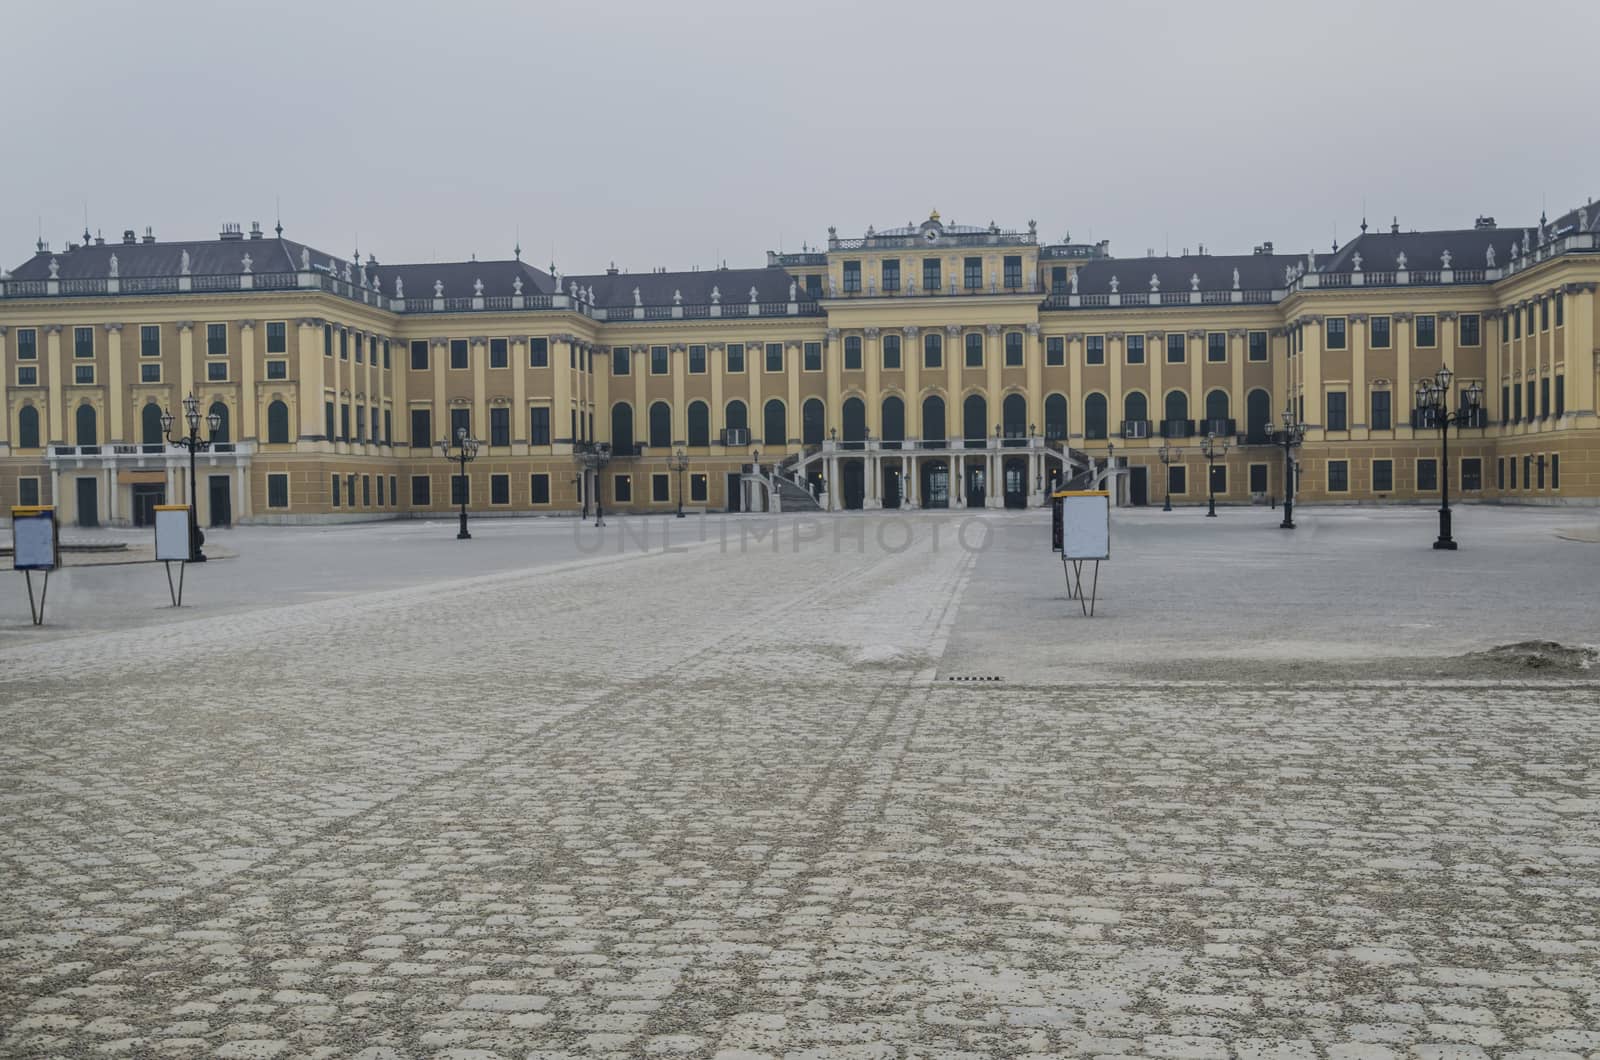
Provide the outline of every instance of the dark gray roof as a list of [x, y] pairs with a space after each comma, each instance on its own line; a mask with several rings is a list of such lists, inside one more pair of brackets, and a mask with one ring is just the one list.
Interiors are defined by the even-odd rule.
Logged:
[[[1564, 235], [1580, 231], [1591, 232], [1600, 232], [1600, 205], [1591, 200], [1586, 205], [1575, 208], [1555, 219], [1550, 226], [1550, 232], [1554, 235]], [[1582, 224], [1586, 219], [1587, 227]]]
[[405, 296], [409, 298], [425, 298], [434, 296], [435, 282], [443, 282], [442, 296], [448, 298], [473, 296], [477, 280], [482, 280], [484, 296], [509, 296], [515, 293], [515, 279], [522, 278], [524, 295], [552, 293], [554, 285], [548, 273], [520, 260], [500, 260], [394, 265], [380, 268], [380, 276], [385, 293], [392, 297], [395, 291], [394, 280], [402, 279]]
[[1286, 286], [1285, 269], [1305, 260], [1301, 257], [1280, 254], [1214, 255], [1209, 254], [1115, 259], [1094, 259], [1078, 268], [1078, 294], [1108, 294], [1112, 276], [1118, 278], [1120, 293], [1149, 293], [1151, 274], [1158, 276], [1162, 293], [1191, 291], [1193, 277], [1198, 275], [1202, 291], [1229, 290], [1233, 288], [1233, 271], [1238, 269], [1240, 290], [1280, 289]]
[[1416, 232], [1369, 232], [1356, 237], [1331, 256], [1318, 256], [1317, 267], [1322, 272], [1354, 272], [1354, 255], [1361, 254], [1363, 272], [1396, 270], [1400, 253], [1405, 254], [1408, 271], [1442, 269], [1443, 253], [1449, 251], [1453, 270], [1487, 268], [1489, 246], [1494, 248], [1495, 267], [1504, 267], [1511, 259], [1511, 244], [1522, 240], [1521, 229], [1495, 228]]
[[595, 304], [602, 307], [627, 307], [635, 304], [633, 293], [636, 286], [640, 291], [639, 305], [673, 305], [675, 292], [681, 295], [683, 304], [709, 304], [714, 287], [718, 290], [722, 303], [748, 303], [752, 286], [757, 290], [757, 302], [788, 302], [791, 282], [797, 286], [796, 301], [809, 302], [803, 285], [782, 268], [756, 268], [752, 269], [717, 269], [683, 272], [625, 273], [562, 277], [564, 288], [573, 280], [585, 288], [593, 286], [595, 295]]

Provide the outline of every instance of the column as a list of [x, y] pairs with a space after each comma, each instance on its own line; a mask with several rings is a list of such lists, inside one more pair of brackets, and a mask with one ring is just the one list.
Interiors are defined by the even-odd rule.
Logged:
[[[950, 489], [950, 503], [953, 508], [965, 507], [964, 492], [964, 475], [966, 464], [965, 454], [964, 450], [958, 448], [949, 463], [951, 480]], [[958, 447], [961, 442], [957, 441]]]
[[470, 361], [472, 376], [472, 436], [488, 444], [489, 436], [487, 413], [487, 337], [476, 336], [469, 339]]
[[1109, 392], [1107, 398], [1108, 435], [1112, 438], [1118, 438], [1121, 433], [1119, 427], [1122, 421], [1123, 409], [1123, 390], [1122, 371], [1125, 360], [1126, 341], [1124, 332], [1109, 332], [1106, 337], [1106, 355], [1109, 372]]
[[839, 460], [837, 456], [830, 456], [827, 461], [827, 487], [826, 506], [828, 511], [837, 511], [841, 509], [839, 482]]
[[[41, 434], [41, 441], [46, 444], [65, 443], [68, 437], [64, 423], [64, 386], [61, 341], [62, 324], [46, 325], [46, 357], [48, 374], [47, 414], [48, 422]], [[58, 493], [52, 490], [52, 503], [60, 505]]]
[[958, 325], [945, 325], [944, 358], [947, 391], [946, 408], [947, 437], [953, 440], [964, 438], [962, 379], [964, 352], [962, 345], [962, 328]]
[[[334, 409], [333, 438], [342, 438], [343, 434], [342, 428], [344, 423], [342, 406], [349, 391], [348, 382], [348, 369], [342, 365], [338, 355], [336, 334], [333, 356], [324, 359], [331, 368], [331, 384]], [[347, 444], [343, 451], [348, 451]], [[341, 451], [336, 446], [335, 451]]]
[[1004, 504], [1003, 470], [1004, 466], [1003, 454], [999, 451], [992, 451], [988, 454], [985, 489], [985, 507], [992, 509], [1002, 508]]
[[[864, 508], [868, 510], [876, 510], [881, 508], [881, 480], [882, 470], [880, 461], [873, 449], [869, 448], [863, 454], [863, 472], [865, 483]], [[869, 447], [878, 443], [870, 441]]]
[[[122, 323], [109, 323], [104, 325], [107, 335], [107, 401], [106, 432], [104, 439], [108, 445], [127, 441], [124, 424], [126, 412], [121, 341]], [[113, 475], [108, 487], [110, 498], [111, 518], [115, 519], [116, 482]], [[0, 416], [5, 415], [5, 405], [0, 401]]]
[[880, 328], [867, 326], [864, 330], [863, 345], [866, 385], [866, 424], [872, 438], [881, 438], [882, 425], [881, 420], [882, 399], [881, 388], [881, 349]]
[[1597, 283], [1571, 284], [1566, 291], [1571, 297], [1565, 315], [1565, 325], [1569, 330], [1566, 349], [1571, 352], [1566, 359], [1565, 375], [1570, 392], [1566, 396], [1568, 413], [1593, 421], [1598, 410], [1596, 404], [1596, 373], [1592, 351], [1596, 348], [1595, 320]]
[[[992, 426], [1003, 421], [1003, 390], [1001, 370], [1003, 358], [1001, 325], [991, 324], [985, 327], [985, 383], [988, 419], [985, 429], [985, 436], [992, 436]], [[986, 489], [986, 498], [994, 491]]]
[[920, 376], [923, 355], [920, 346], [920, 329], [914, 326], [902, 327], [902, 364], [904, 369], [905, 387], [905, 434], [908, 441], [913, 443], [922, 437], [921, 415]]
[[[1197, 423], [1198, 428], [1206, 414], [1203, 368], [1206, 355], [1206, 332], [1202, 330], [1189, 330], [1187, 334], [1187, 352], [1188, 368], [1189, 414]], [[1202, 437], [1205, 431], [1199, 431]]]
[[1042, 375], [1043, 357], [1040, 347], [1040, 327], [1036, 322], [1025, 325], [1024, 352], [1026, 369], [1027, 411], [1030, 424], [1034, 424], [1038, 431], [1043, 432], [1043, 413], [1042, 409], [1043, 397]]
[[530, 417], [527, 390], [527, 364], [529, 353], [525, 340], [520, 337], [509, 342], [508, 356], [512, 358], [512, 428], [511, 435], [514, 455], [527, 455], [528, 431]]
[[[551, 427], [552, 443], [557, 439], [567, 439], [569, 443], [576, 438], [571, 429], [571, 365], [576, 356], [577, 336], [567, 333], [554, 336], [555, 345], [551, 351], [552, 395]], [[643, 412], [636, 409], [636, 433]], [[568, 448], [554, 450], [561, 452], [570, 452], [570, 443]], [[560, 345], [566, 345], [566, 350], [561, 349]]]
[[[785, 389], [786, 434], [785, 443], [790, 439], [802, 438], [801, 419], [800, 379], [802, 360], [802, 345], [797, 342], [787, 342], [784, 365]], [[837, 425], [838, 421], [834, 420], [832, 425]]]
[[[1245, 346], [1247, 335], [1246, 329], [1229, 329], [1228, 350], [1230, 373], [1230, 409], [1233, 413], [1239, 432], [1243, 433], [1248, 430], [1248, 404], [1244, 381], [1244, 367], [1247, 354]], [[1232, 484], [1232, 477], [1230, 473], [1230, 487]]]
[[[631, 366], [634, 383], [634, 440], [636, 444], [648, 441], [647, 377], [649, 366], [649, 353], [647, 345], [637, 344], [630, 347]], [[642, 486], [648, 487], [647, 479]]]
[[758, 448], [763, 444], [765, 431], [764, 411], [761, 404], [763, 391], [762, 378], [765, 368], [764, 340], [759, 339], [746, 342], [746, 367], [749, 403], [748, 413], [752, 446]]
[[[1443, 364], [1450, 368], [1453, 376], [1458, 375], [1456, 360], [1458, 313], [1454, 311], [1442, 311], [1439, 315], [1438, 333], [1439, 351]], [[1450, 396], [1446, 395], [1446, 406], [1452, 408], [1457, 404]]]
[[[319, 334], [322, 322], [314, 318], [305, 318], [297, 320], [297, 369], [296, 398], [298, 405], [298, 439], [308, 439], [322, 436], [323, 430], [323, 368]], [[173, 496], [170, 482], [167, 496]]]
[[1323, 338], [1321, 329], [1322, 319], [1321, 315], [1310, 315], [1304, 319], [1302, 331], [1301, 371], [1307, 422], [1316, 426], [1307, 434], [1310, 440], [1320, 440], [1325, 438], [1325, 410], [1323, 392], [1324, 375], [1322, 363], [1322, 350]]
[[10, 370], [7, 366], [10, 362], [7, 355], [8, 327], [0, 324], [0, 453], [5, 450], [9, 433], [10, 408], [7, 398], [7, 378]]
[[1084, 437], [1084, 394], [1082, 377], [1083, 371], [1083, 333], [1072, 332], [1065, 335], [1067, 360], [1069, 369], [1068, 420], [1068, 433], [1063, 445], [1070, 448], [1073, 438], [1082, 441]]
[[256, 372], [255, 343], [256, 321], [249, 319], [240, 321], [240, 374], [239, 425], [236, 440], [257, 438]]
[[1165, 418], [1165, 387], [1163, 376], [1166, 359], [1166, 340], [1164, 334], [1149, 333], [1146, 337], [1146, 362], [1149, 368], [1150, 388], [1148, 407], [1150, 416], [1154, 424], [1154, 429], [1152, 433], [1155, 437], [1161, 437], [1161, 425]]
[[840, 328], [827, 328], [823, 348], [826, 377], [826, 410], [823, 436], [827, 438], [827, 429], [831, 427], [842, 431], [842, 338]]
[[713, 439], [718, 438], [720, 428], [726, 426], [725, 417], [725, 401], [724, 397], [726, 352], [724, 343], [719, 342], [708, 344], [707, 354], [709, 361], [711, 396], [710, 420]]
[[[433, 405], [430, 419], [437, 438], [426, 440], [430, 447], [435, 441], [447, 439], [453, 441], [446, 389], [449, 349], [448, 338], [431, 338], [430, 368], [433, 386]], [[552, 423], [552, 434], [558, 433], [561, 425], [557, 422]], [[449, 496], [447, 487], [445, 498]]]
[[[672, 394], [672, 410], [673, 442], [687, 442], [686, 382], [687, 368], [686, 360], [687, 352], [686, 344], [679, 342], [671, 343], [669, 351]], [[674, 489], [677, 485], [675, 476]]]
[[[591, 350], [592, 383], [596, 422], [594, 435], [597, 440], [601, 437], [610, 438], [610, 371], [611, 367], [608, 349], [597, 346]], [[600, 475], [596, 473], [596, 485], [598, 490]], [[600, 357], [601, 364], [595, 364], [594, 357]], [[523, 416], [527, 414], [524, 408]]]
[[1396, 406], [1392, 409], [1397, 431], [1404, 432], [1396, 436], [1408, 438], [1413, 437], [1410, 419], [1414, 393], [1415, 377], [1411, 369], [1411, 323], [1413, 314], [1409, 312], [1397, 312], [1392, 315], [1392, 333], [1391, 340], [1395, 349], [1397, 377], [1395, 381], [1395, 392], [1391, 402]]
[[915, 470], [915, 459], [908, 455], [902, 454], [901, 461], [901, 481], [902, 509], [910, 509], [917, 505]]

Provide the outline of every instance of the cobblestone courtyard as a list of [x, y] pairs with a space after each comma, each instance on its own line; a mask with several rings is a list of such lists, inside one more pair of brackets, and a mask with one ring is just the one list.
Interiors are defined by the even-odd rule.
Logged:
[[11, 572], [0, 596], [0, 1056], [915, 1057], [1124, 1054], [1195, 1060], [1600, 1058], [1600, 691], [1591, 672], [1473, 668], [1460, 653], [1520, 640], [1600, 641], [1600, 546], [1559, 536], [1594, 514], [1476, 511], [1458, 517], [1459, 555], [1431, 553], [1431, 511], [1306, 512], [1298, 537], [1273, 530], [1264, 511], [1119, 513], [1100, 617], [1084, 620], [1066, 596], [1039, 512], [938, 519], [620, 520], [599, 548], [568, 521], [479, 523], [469, 544], [443, 524], [236, 531], [216, 539], [239, 556], [190, 571], [191, 607], [166, 609], [159, 567], [65, 572], [49, 627], [31, 631]]

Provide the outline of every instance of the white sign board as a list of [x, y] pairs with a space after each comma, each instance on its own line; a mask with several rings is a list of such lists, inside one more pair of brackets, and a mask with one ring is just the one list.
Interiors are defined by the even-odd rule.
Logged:
[[189, 535], [190, 531], [188, 506], [163, 506], [155, 507], [155, 560], [160, 561], [187, 561], [191, 555]]
[[1068, 560], [1109, 560], [1110, 542], [1110, 497], [1104, 493], [1090, 493], [1082, 495], [1062, 497], [1063, 541], [1062, 558]]
[[13, 555], [13, 569], [18, 570], [54, 570], [58, 565], [56, 547], [57, 539], [53, 510], [32, 511], [14, 508], [12, 521], [14, 550]]

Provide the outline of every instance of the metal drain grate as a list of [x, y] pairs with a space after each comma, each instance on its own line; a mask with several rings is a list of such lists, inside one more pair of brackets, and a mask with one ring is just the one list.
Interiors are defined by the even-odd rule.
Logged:
[[979, 675], [948, 675], [946, 681], [955, 682], [1000, 682], [1004, 679], [999, 676]]

